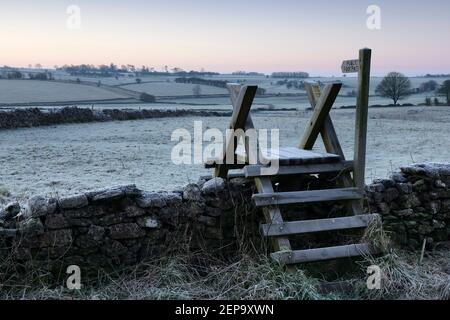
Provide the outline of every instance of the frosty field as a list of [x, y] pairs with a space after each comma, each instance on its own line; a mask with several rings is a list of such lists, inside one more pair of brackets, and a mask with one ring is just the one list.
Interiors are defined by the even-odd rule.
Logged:
[[[78, 124], [24, 129], [6, 130], [0, 132], [0, 189], [5, 188], [11, 192], [13, 196], [19, 198], [37, 194], [47, 195], [66, 194], [114, 185], [134, 183], [140, 188], [147, 190], [171, 190], [197, 180], [199, 176], [210, 173], [200, 165], [178, 166], [171, 162], [171, 151], [176, 142], [171, 142], [171, 135], [174, 129], [185, 128], [192, 133], [194, 121], [204, 120], [204, 131], [208, 128], [226, 129], [230, 119], [221, 117], [203, 118], [186, 117], [117, 122]], [[450, 149], [447, 147], [450, 139], [450, 108], [440, 107], [410, 107], [406, 108], [382, 108], [370, 109], [367, 148], [367, 180], [387, 177], [391, 171], [412, 162], [435, 161], [448, 161], [450, 157]], [[281, 144], [285, 146], [296, 146], [311, 113], [307, 111], [255, 112], [254, 121], [257, 128], [280, 128]], [[337, 131], [348, 158], [352, 158], [354, 127], [354, 110], [334, 110], [332, 114]]]
[[70, 101], [111, 99], [124, 98], [124, 96], [95, 87], [74, 84], [43, 81], [31, 80], [0, 80], [0, 103], [18, 103], [41, 102], [59, 102]]
[[[160, 76], [148, 76], [140, 78], [143, 83], [137, 84], [135, 78], [123, 77], [99, 78], [79, 77], [56, 73], [55, 77], [56, 81], [12, 80], [0, 79], [0, 104], [12, 105], [17, 104], [38, 104], [44, 106], [46, 102], [53, 106], [59, 103], [64, 104], [91, 105], [97, 102], [103, 103], [107, 100], [118, 100], [105, 102], [120, 103], [119, 107], [129, 107], [129, 103], [140, 103], [139, 96], [143, 92], [156, 96], [159, 103], [187, 105], [229, 105], [229, 97], [216, 97], [215, 95], [227, 95], [227, 89], [210, 86], [200, 85], [200, 98], [193, 93], [196, 85], [176, 83], [174, 75]], [[295, 107], [304, 108], [309, 107], [305, 91], [293, 88], [288, 89], [285, 84], [277, 84], [281, 79], [262, 76], [251, 76], [220, 75], [205, 78], [224, 81], [230, 83], [235, 82], [256, 85], [266, 90], [266, 96], [256, 98], [256, 103], [274, 107], [289, 108]], [[356, 78], [352, 77], [340, 77], [312, 78], [306, 80], [324, 83], [335, 81], [340, 81], [344, 84], [335, 106], [355, 105], [355, 97], [347, 96], [357, 87]], [[385, 105], [391, 104], [392, 100], [376, 96], [374, 90], [383, 78], [377, 77], [371, 77], [370, 101], [372, 105], [380, 104]], [[407, 103], [416, 105], [424, 103], [426, 97], [435, 98], [435, 92], [415, 93], [403, 100], [399, 100], [401, 104]], [[412, 88], [419, 88], [422, 83], [433, 80], [440, 84], [446, 79], [444, 78], [411, 77]], [[76, 84], [75, 80], [80, 80], [85, 83]], [[73, 81], [69, 83], [63, 81]], [[298, 96], [288, 96], [294, 94]]]
[[[188, 84], [165, 82], [152, 82], [154, 83], [133, 84], [131, 85], [123, 86], [124, 88], [132, 90], [141, 92], [145, 92], [157, 96], [174, 96], [193, 95], [193, 90], [196, 85], [192, 84]], [[229, 92], [224, 88], [220, 88], [204, 85], [200, 85], [200, 94], [204, 95], [211, 94], [226, 94]]]

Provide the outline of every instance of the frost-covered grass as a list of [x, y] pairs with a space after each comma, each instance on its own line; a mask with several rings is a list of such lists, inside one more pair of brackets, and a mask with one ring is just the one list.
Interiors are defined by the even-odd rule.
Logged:
[[271, 299], [282, 300], [287, 299], [308, 300], [327, 299], [318, 292], [318, 279], [306, 276], [305, 271], [299, 270], [295, 273], [286, 273], [281, 266], [269, 260], [264, 256], [253, 256], [241, 255], [232, 261], [224, 261], [202, 255], [178, 255], [150, 262], [142, 263], [135, 267], [109, 274], [101, 272], [97, 279], [85, 280], [80, 291], [70, 291], [61, 285], [56, 285], [40, 280], [45, 278], [36, 271], [28, 276], [0, 287], [0, 299], [99, 299], [104, 300], [119, 299], [146, 300], [213, 299], [236, 300]]
[[8, 197], [10, 196], [10, 192], [9, 191], [5, 186], [0, 184], [0, 196], [4, 197]]
[[[222, 260], [202, 254], [196, 255], [177, 255], [143, 263], [133, 267], [111, 273], [99, 272], [98, 277], [94, 279], [82, 279], [82, 289], [78, 291], [68, 291], [64, 284], [55, 284], [47, 281], [44, 272], [37, 270], [31, 270], [26, 274], [11, 281], [4, 282], [0, 287], [0, 299], [40, 299], [129, 300], [186, 300], [206, 299], [243, 300], [297, 300], [382, 299], [437, 300], [450, 298], [450, 254], [448, 250], [427, 254], [422, 264], [418, 263], [418, 254], [399, 251], [392, 251], [386, 255], [376, 258], [369, 257], [358, 262], [353, 271], [331, 283], [344, 284], [343, 289], [322, 290], [328, 282], [324, 279], [324, 275], [312, 274], [309, 266], [300, 266], [295, 273], [287, 273], [282, 267], [265, 256], [240, 254], [231, 260]], [[368, 290], [366, 285], [367, 279], [366, 268], [371, 265], [379, 265], [382, 277], [380, 290]], [[333, 273], [331, 269], [323, 269]]]
[[[19, 81], [2, 79], [0, 83], [0, 103], [56, 102], [90, 100], [99, 100], [121, 98], [127, 98], [127, 95], [123, 96], [121, 92], [116, 93], [112, 90], [106, 90], [100, 87], [42, 81]], [[157, 96], [174, 96], [193, 95], [194, 84], [179, 84], [174, 82], [176, 77], [171, 75], [165, 76], [155, 76], [141, 77], [142, 84], [137, 84], [135, 78], [123, 77], [98, 78], [80, 77], [65, 75], [55, 75], [57, 80], [79, 80], [95, 83], [99, 81], [104, 85], [115, 86], [121, 86], [125, 89], [148, 93]], [[259, 99], [258, 103], [269, 105], [296, 106], [302, 108], [309, 106], [304, 90], [287, 89], [285, 85], [277, 85], [276, 82], [282, 80], [263, 76], [255, 76], [247, 77], [227, 75], [210, 77], [211, 79], [257, 85], [265, 89], [268, 94], [284, 94], [289, 93], [304, 94], [304, 97], [298, 97], [292, 101], [287, 97], [280, 97]], [[334, 81], [341, 81], [344, 85], [335, 105], [355, 105], [355, 98], [350, 98], [345, 95], [357, 88], [357, 82], [355, 77], [328, 77], [326, 78], [309, 78], [308, 81], [319, 81], [323, 83]], [[200, 104], [229, 104], [229, 98], [203, 98], [199, 99], [172, 99], [168, 102]], [[389, 104], [393, 102], [388, 99], [375, 96], [375, 90], [382, 78], [374, 76], [371, 80], [371, 104]], [[417, 104], [424, 103], [426, 97], [435, 97], [433, 92], [415, 94], [399, 102]], [[201, 85], [201, 95], [220, 94], [227, 94], [227, 89]], [[446, 78], [436, 78], [410, 77], [413, 88], [417, 88], [426, 81], [434, 80], [439, 83], [443, 82]]]
[[0, 79], [0, 104], [12, 103], [49, 102], [79, 101], [82, 100], [97, 100], [110, 99], [125, 98], [127, 97], [96, 87], [74, 84], [32, 80], [8, 80]]
[[426, 259], [420, 265], [419, 260], [420, 253], [392, 252], [382, 257], [369, 259], [371, 264], [379, 266], [382, 272], [381, 290], [368, 290], [362, 286], [360, 295], [367, 299], [390, 299], [413, 300], [446, 300], [450, 299], [450, 251], [448, 249], [432, 253], [427, 255]]
[[[170, 82], [156, 82], [154, 83], [147, 83], [128, 85], [123, 88], [130, 90], [145, 92], [157, 96], [175, 96], [190, 95], [194, 95], [193, 90], [196, 85], [194, 84], [186, 84]], [[228, 94], [228, 91], [224, 88], [219, 88], [211, 86], [201, 85], [200, 90], [201, 88], [200, 95], [219, 94]]]
[[[194, 121], [203, 120], [203, 129], [210, 128], [226, 129], [230, 118], [218, 117], [197, 118], [190, 117], [118, 122], [77, 124], [10, 130], [2, 130], [0, 137], [0, 169], [1, 183], [15, 196], [27, 197], [34, 194], [63, 194], [74, 193], [107, 186], [134, 183], [140, 188], [146, 190], [172, 190], [198, 180], [198, 176], [211, 173], [198, 164], [178, 166], [171, 162], [171, 150], [178, 142], [171, 142], [171, 134], [175, 129], [184, 128], [193, 134]], [[444, 137], [450, 136], [450, 108], [440, 107], [414, 107], [410, 108], [387, 108], [370, 110], [367, 146], [367, 182], [377, 178], [384, 178], [400, 167], [415, 162], [448, 162], [450, 158], [450, 150]], [[256, 127], [263, 129], [280, 128], [281, 146], [296, 146], [311, 115], [309, 111], [287, 112], [255, 112], [254, 119]], [[332, 115], [340, 141], [348, 158], [353, 159], [354, 121], [354, 110], [335, 110]], [[318, 142], [317, 146], [320, 151], [322, 146]]]

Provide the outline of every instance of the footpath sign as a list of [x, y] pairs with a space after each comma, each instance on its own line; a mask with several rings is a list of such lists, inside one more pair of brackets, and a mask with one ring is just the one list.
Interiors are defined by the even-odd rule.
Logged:
[[341, 68], [343, 73], [355, 73], [359, 72], [360, 68], [360, 63], [358, 59], [354, 60], [349, 60], [343, 61]]

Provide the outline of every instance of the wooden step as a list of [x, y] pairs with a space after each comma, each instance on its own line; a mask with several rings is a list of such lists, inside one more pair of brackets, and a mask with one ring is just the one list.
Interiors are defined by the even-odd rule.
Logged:
[[366, 215], [361, 215], [329, 219], [307, 220], [303, 221], [287, 222], [280, 224], [267, 224], [261, 225], [261, 232], [263, 236], [272, 237], [288, 235], [303, 234], [328, 231], [364, 228], [368, 226], [373, 221], [379, 218], [379, 215], [375, 214], [368, 214]]
[[345, 161], [336, 163], [315, 164], [311, 164], [292, 166], [281, 166], [278, 170], [274, 170], [271, 172], [267, 170], [262, 171], [263, 168], [270, 169], [260, 165], [251, 165], [244, 167], [244, 173], [247, 178], [262, 177], [285, 175], [308, 174], [314, 174], [334, 172], [349, 172], [353, 171], [354, 165], [354, 161]]
[[364, 198], [357, 188], [342, 188], [340, 189], [329, 189], [308, 191], [290, 192], [269, 193], [263, 194], [256, 194], [252, 197], [257, 207], [266, 206], [310, 203], [334, 201], [351, 200], [359, 200]]
[[272, 259], [282, 264], [292, 265], [293, 264], [313, 262], [331, 260], [345, 258], [355, 257], [374, 253], [368, 244], [354, 244], [350, 245], [332, 247], [313, 249], [280, 252], [276, 252], [271, 254]]

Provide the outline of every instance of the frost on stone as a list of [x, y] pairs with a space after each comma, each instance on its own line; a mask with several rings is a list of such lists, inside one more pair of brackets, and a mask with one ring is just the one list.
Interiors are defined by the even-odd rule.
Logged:
[[401, 171], [405, 174], [412, 175], [416, 175], [423, 176], [431, 178], [450, 177], [450, 163], [437, 163], [429, 162], [431, 163], [426, 163], [414, 164], [401, 168]]
[[147, 218], [145, 222], [145, 227], [148, 228], [152, 229], [160, 227], [159, 226], [159, 224], [157, 220], [156, 219], [148, 218]]
[[52, 198], [45, 198], [40, 196], [36, 196], [29, 199], [26, 205], [25, 212], [25, 217], [41, 217], [55, 212], [57, 208], [57, 200]]
[[202, 188], [202, 192], [205, 194], [216, 194], [221, 192], [225, 189], [226, 185], [224, 179], [217, 177], [208, 181], [204, 184]]
[[87, 196], [83, 194], [84, 195], [79, 195], [68, 197], [60, 198], [58, 201], [60, 208], [65, 209], [71, 209], [82, 208], [88, 205], [88, 200]]
[[17, 202], [10, 202], [12, 203], [8, 203], [2, 210], [0, 207], [0, 219], [8, 221], [9, 220], [10, 220], [19, 214], [21, 209], [20, 204]]
[[166, 206], [167, 205], [163, 196], [161, 193], [151, 192], [144, 192], [140, 197], [136, 199], [136, 201], [137, 205], [141, 208], [152, 208], [150, 207], [162, 208]]
[[86, 196], [92, 201], [107, 201], [116, 200], [122, 198], [126, 196], [137, 196], [142, 192], [134, 185], [124, 185], [126, 186], [121, 186], [109, 188], [102, 189], [86, 193]]

